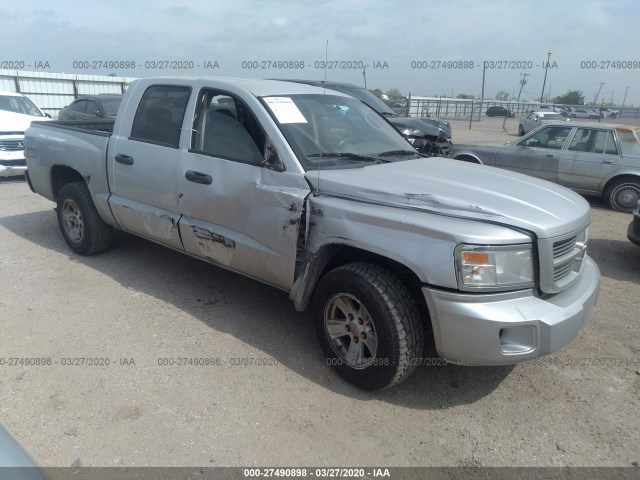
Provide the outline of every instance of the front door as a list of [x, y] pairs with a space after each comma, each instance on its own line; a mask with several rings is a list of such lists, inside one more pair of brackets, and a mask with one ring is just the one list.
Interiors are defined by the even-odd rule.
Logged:
[[496, 166], [550, 181], [556, 182], [560, 152], [566, 141], [571, 131], [571, 127], [550, 126], [542, 129], [513, 146], [502, 146], [496, 156]]
[[183, 152], [180, 160], [181, 178], [179, 209], [182, 216], [179, 226], [185, 250], [194, 255], [285, 289], [290, 289], [293, 283], [299, 229], [304, 200], [310, 190], [302, 175], [263, 166], [266, 151], [276, 156], [263, 129], [245, 103], [236, 96], [223, 92], [206, 89], [200, 92], [190, 150]]

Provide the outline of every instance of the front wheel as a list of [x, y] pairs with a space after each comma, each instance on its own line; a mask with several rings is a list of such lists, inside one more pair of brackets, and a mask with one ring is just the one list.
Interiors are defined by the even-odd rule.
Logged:
[[319, 283], [315, 296], [315, 312], [317, 333], [328, 362], [344, 378], [358, 387], [371, 390], [388, 388], [405, 380], [414, 370], [418, 359], [422, 356], [424, 345], [424, 326], [415, 301], [402, 281], [390, 271], [379, 266], [366, 263], [353, 263], [336, 268], [325, 275]]
[[58, 195], [56, 212], [60, 229], [67, 244], [74, 252], [83, 255], [93, 255], [106, 250], [111, 246], [113, 239], [113, 228], [102, 221], [96, 209], [86, 184], [82, 182], [74, 182], [63, 186]]
[[613, 182], [610, 187], [607, 188], [605, 195], [605, 201], [610, 208], [617, 211], [626, 212], [632, 212], [637, 203], [640, 198], [640, 179], [623, 178]]

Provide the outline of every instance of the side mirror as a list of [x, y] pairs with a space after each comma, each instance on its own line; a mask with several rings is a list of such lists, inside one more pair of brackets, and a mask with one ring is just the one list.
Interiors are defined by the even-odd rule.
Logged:
[[277, 151], [269, 139], [266, 139], [265, 146], [263, 156], [263, 161], [261, 162], [261, 166], [276, 171], [282, 172], [285, 170], [284, 165]]
[[95, 114], [97, 117], [101, 117], [103, 116], [100, 110], [96, 110]]
[[48, 113], [44, 113], [45, 117], [52, 118], [52, 116]]

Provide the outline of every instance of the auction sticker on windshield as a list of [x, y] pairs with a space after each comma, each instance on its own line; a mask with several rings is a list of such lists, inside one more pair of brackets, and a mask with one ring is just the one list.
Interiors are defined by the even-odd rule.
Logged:
[[307, 123], [306, 119], [290, 97], [266, 97], [264, 99], [267, 104], [274, 114], [279, 122], [283, 124], [288, 123]]

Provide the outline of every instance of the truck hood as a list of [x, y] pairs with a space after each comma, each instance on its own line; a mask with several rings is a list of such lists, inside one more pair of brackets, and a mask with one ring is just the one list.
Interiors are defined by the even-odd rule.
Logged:
[[47, 117], [33, 116], [2, 110], [0, 110], [0, 132], [24, 132], [30, 125], [31, 121], [44, 121], [51, 120]]
[[307, 179], [320, 195], [328, 195], [375, 204], [423, 211], [461, 218], [470, 218], [527, 230], [536, 234], [538, 238], [550, 238], [584, 228], [590, 221], [590, 206], [581, 196], [563, 187], [528, 176], [491, 167], [437, 157], [433, 157], [384, 164], [372, 165], [355, 169], [323, 170], [319, 172], [311, 171], [306, 174]]

